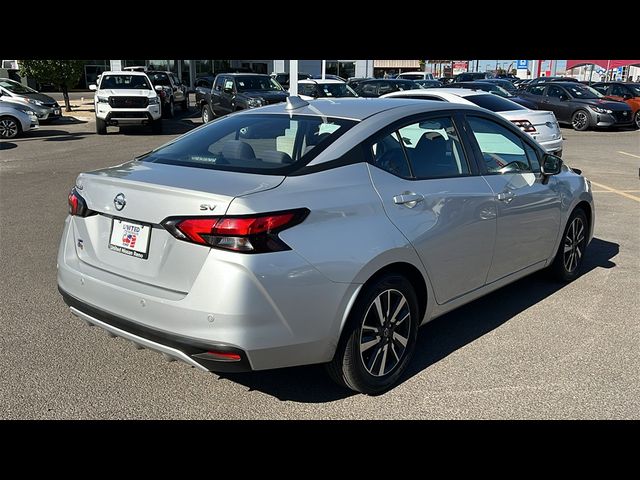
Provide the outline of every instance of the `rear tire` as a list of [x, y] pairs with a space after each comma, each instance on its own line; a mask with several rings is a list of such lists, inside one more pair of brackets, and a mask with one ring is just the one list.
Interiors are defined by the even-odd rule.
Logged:
[[367, 394], [379, 394], [396, 385], [406, 369], [414, 352], [417, 336], [419, 308], [415, 292], [410, 282], [401, 275], [389, 273], [377, 278], [361, 292], [349, 316], [333, 359], [326, 367], [329, 376], [339, 384], [355, 391]]
[[637, 110], [634, 116], [634, 128], [636, 129], [640, 129], [640, 110]]
[[96, 131], [98, 135], [103, 135], [107, 134], [107, 125], [105, 121], [97, 117], [96, 118]]
[[0, 139], [12, 139], [17, 137], [21, 134], [22, 130], [20, 123], [16, 118], [9, 116], [0, 117]]
[[572, 127], [577, 131], [585, 131], [589, 128], [590, 124], [590, 116], [588, 112], [581, 109], [574, 112], [571, 119]]
[[550, 272], [556, 280], [567, 283], [576, 279], [579, 275], [583, 261], [590, 227], [585, 212], [580, 208], [576, 208], [572, 213], [567, 223], [555, 258], [550, 268]]
[[173, 118], [175, 114], [175, 106], [174, 101], [172, 96], [167, 104], [163, 105], [162, 110], [163, 116], [166, 118]]

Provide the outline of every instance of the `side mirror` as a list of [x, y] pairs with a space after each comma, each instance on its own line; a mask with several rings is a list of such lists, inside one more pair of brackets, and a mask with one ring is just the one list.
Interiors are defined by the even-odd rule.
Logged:
[[233, 93], [233, 89], [228, 87], [226, 87], [223, 89], [224, 93], [232, 94]]
[[160, 85], [158, 85], [154, 87], [156, 89], [154, 90], [160, 92], [163, 91], [163, 87]]
[[545, 154], [541, 166], [541, 173], [546, 176], [555, 175], [560, 173], [562, 168], [562, 160], [561, 158], [551, 154]]
[[93, 91], [97, 91], [97, 85], [93, 84], [92, 84], [90, 85], [89, 86], [89, 90]]

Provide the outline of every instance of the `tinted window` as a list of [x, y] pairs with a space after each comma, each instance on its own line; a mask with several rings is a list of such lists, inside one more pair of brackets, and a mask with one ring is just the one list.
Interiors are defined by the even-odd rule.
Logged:
[[305, 84], [299, 83], [298, 86], [298, 91], [300, 95], [311, 96], [313, 96], [312, 97], [316, 95], [316, 85], [314, 84]]
[[450, 118], [437, 118], [427, 120], [401, 128], [398, 132], [402, 140], [413, 171], [414, 178], [423, 179], [449, 177], [469, 174], [469, 167], [457, 132]]
[[538, 173], [540, 172], [540, 164], [537, 151], [535, 149], [525, 142], [523, 142], [524, 144], [526, 154], [530, 163], [532, 167], [533, 172]]
[[103, 75], [101, 80], [100, 89], [146, 89], [151, 90], [151, 86], [146, 76], [138, 75], [127, 75], [124, 74], [120, 75]]
[[596, 90], [590, 87], [581, 84], [577, 84], [566, 87], [569, 92], [573, 98], [580, 99], [594, 99], [601, 98], [603, 95]]
[[529, 87], [527, 90], [528, 93], [534, 95], [543, 95], [545, 89], [545, 85], [534, 85], [536, 86]]
[[487, 170], [489, 174], [523, 173], [532, 171], [526, 154], [524, 148], [524, 143], [517, 135], [506, 128], [492, 121], [477, 117], [470, 116], [467, 119], [482, 153]]
[[37, 91], [21, 84], [17, 82], [7, 79], [0, 79], [0, 86], [12, 93], [19, 94], [37, 93]]
[[359, 94], [366, 97], [371, 97], [378, 96], [378, 82], [368, 82], [364, 83], [361, 83], [359, 87]]
[[215, 81], [214, 88], [214, 90], [219, 91], [221, 91], [223, 86], [224, 81], [224, 77], [220, 76], [218, 76]]
[[269, 76], [240, 76], [235, 78], [238, 91], [261, 90], [282, 90], [281, 86]]
[[398, 136], [397, 132], [392, 133], [377, 141], [372, 145], [373, 163], [375, 166], [395, 175], [408, 179], [411, 175], [407, 160]]
[[622, 85], [617, 85], [617, 84], [612, 86], [611, 90], [610, 95], [623, 97], [621, 96], [623, 96], [630, 93], [629, 91], [625, 89]]
[[608, 87], [608, 85], [593, 85], [592, 88], [593, 88], [602, 94], [605, 95], [607, 91]]
[[356, 122], [348, 120], [323, 117], [294, 115], [267, 115], [254, 114], [250, 115], [234, 115], [220, 119], [140, 158], [140, 160], [181, 166], [270, 174], [292, 171], [305, 164], [309, 153], [319, 146], [323, 147], [333, 142], [340, 134], [353, 126]]
[[168, 74], [163, 72], [159, 72], [155, 73], [149, 73], [148, 75], [150, 79], [154, 86], [157, 85], [171, 87], [171, 83]]
[[559, 87], [558, 86], [550, 85], [547, 90], [547, 95], [550, 97], [559, 98], [564, 94], [565, 94], [563, 90]]
[[322, 84], [318, 85], [321, 97], [355, 97], [358, 95], [352, 89], [345, 84]]
[[527, 110], [526, 108], [512, 101], [496, 95], [491, 95], [486, 94], [482, 95], [475, 95], [463, 97], [463, 98], [483, 108], [485, 108], [491, 111], [496, 112], [519, 110]]

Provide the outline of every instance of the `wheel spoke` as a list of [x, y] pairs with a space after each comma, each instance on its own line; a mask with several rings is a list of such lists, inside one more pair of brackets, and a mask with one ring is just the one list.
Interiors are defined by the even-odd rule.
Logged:
[[388, 344], [384, 344], [386, 345], [382, 348], [383, 352], [383, 356], [381, 362], [379, 371], [378, 375], [384, 375], [385, 368], [386, 364], [388, 347]]
[[402, 319], [398, 320], [396, 324], [395, 325], [396, 328], [403, 323], [406, 319], [410, 317], [410, 312], [406, 314]]
[[382, 350], [383, 349], [379, 346], [376, 351], [375, 354], [373, 354], [369, 360], [369, 361], [366, 366], [367, 370], [372, 373], [373, 368]]
[[575, 241], [579, 242], [583, 238], [583, 234], [584, 228], [582, 224], [582, 222], [580, 222], [579, 227], [579, 229], [574, 237], [574, 238], [578, 239]]
[[570, 252], [572, 250], [572, 246], [571, 244], [567, 244], [565, 243], [564, 249], [564, 253]]
[[364, 352], [381, 342], [381, 337], [378, 337], [374, 339], [363, 343], [361, 343], [360, 348], [361, 352]]
[[395, 311], [391, 317], [390, 322], [393, 324], [396, 320], [396, 318], [400, 311], [404, 306], [406, 304], [406, 300], [404, 296], [403, 296], [399, 302], [397, 307], [396, 307]]
[[576, 247], [576, 250], [577, 258], [580, 259], [582, 255], [582, 253], [579, 247]]
[[406, 347], [408, 339], [405, 337], [404, 337], [397, 332], [393, 332], [393, 338], [403, 345], [403, 347]]
[[395, 349], [395, 347], [393, 343], [390, 344], [391, 350], [392, 352], [398, 362], [400, 361], [400, 358]]
[[389, 319], [391, 304], [391, 290], [387, 290], [387, 310], [386, 314], [385, 319]]
[[379, 295], [374, 301], [380, 325], [383, 325], [385, 319], [382, 310], [381, 299]]
[[366, 325], [363, 325], [362, 328], [364, 330], [376, 332], [378, 332], [378, 330], [377, 328]]

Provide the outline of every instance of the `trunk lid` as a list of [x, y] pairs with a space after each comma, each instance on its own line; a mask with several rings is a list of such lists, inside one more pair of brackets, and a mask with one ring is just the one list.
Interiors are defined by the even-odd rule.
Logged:
[[[170, 216], [223, 216], [234, 198], [277, 187], [284, 180], [283, 176], [262, 175], [195, 168], [135, 161], [114, 167], [81, 174], [76, 181], [79, 194], [85, 199], [88, 208], [99, 213], [85, 218], [73, 217], [73, 228], [76, 253], [85, 264], [131, 280], [182, 293], [189, 291], [209, 253], [210, 248], [178, 240], [168, 233], [159, 223]], [[118, 228], [118, 219], [148, 226], [150, 235], [146, 258], [137, 258], [111, 249], [112, 228]], [[125, 198], [124, 207], [117, 211], [115, 198], [121, 194]]]

